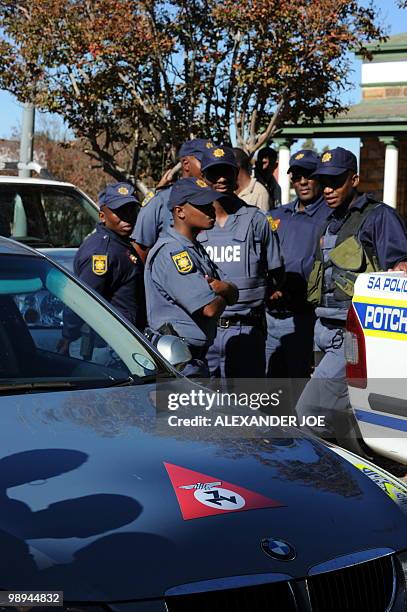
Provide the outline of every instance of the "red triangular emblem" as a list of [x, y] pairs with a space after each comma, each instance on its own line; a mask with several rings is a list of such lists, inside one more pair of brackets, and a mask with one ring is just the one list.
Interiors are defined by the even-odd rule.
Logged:
[[192, 519], [231, 512], [244, 511], [252, 509], [281, 507], [285, 504], [223, 480], [169, 463], [164, 463], [176, 495], [184, 521]]

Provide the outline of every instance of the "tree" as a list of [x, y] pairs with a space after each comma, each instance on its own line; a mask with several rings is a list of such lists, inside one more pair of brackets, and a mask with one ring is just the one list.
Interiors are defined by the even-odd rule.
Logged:
[[87, 152], [109, 175], [121, 180], [158, 176], [169, 160], [174, 160], [180, 143], [191, 136], [202, 136], [225, 142], [237, 140], [238, 145], [251, 154], [277, 133], [283, 122], [322, 119], [326, 114], [335, 115], [344, 109], [339, 96], [348, 85], [349, 50], [356, 50], [368, 58], [367, 41], [384, 40], [383, 29], [377, 25], [374, 6], [361, 7], [356, 0], [168, 0], [49, 0], [42, 2], [23, 0], [0, 0], [0, 86], [14, 93], [20, 101], [33, 101], [38, 108], [60, 114], [76, 135], [88, 142]]
[[47, 170], [58, 180], [72, 183], [76, 186], [81, 189], [95, 201], [97, 201], [97, 195], [107, 184], [112, 182], [112, 178], [100, 168], [95, 168], [95, 164], [83, 150], [81, 141], [59, 142], [51, 140], [45, 135], [40, 134], [36, 136], [36, 148], [42, 152], [47, 166]]
[[311, 138], [306, 138], [308, 139], [304, 140], [300, 148], [303, 149], [310, 150], [318, 154], [318, 150], [313, 139]]

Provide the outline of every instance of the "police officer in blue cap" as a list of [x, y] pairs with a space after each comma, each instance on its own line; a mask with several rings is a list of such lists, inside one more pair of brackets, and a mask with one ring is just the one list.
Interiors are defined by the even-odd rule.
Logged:
[[392, 269], [407, 271], [407, 231], [405, 223], [393, 208], [379, 201], [369, 194], [361, 194], [356, 190], [359, 182], [356, 157], [349, 151], [339, 147], [323, 153], [314, 175], [321, 184], [324, 197], [331, 212], [315, 244], [314, 263], [308, 282], [308, 298], [316, 307], [315, 342], [323, 357], [297, 403], [297, 411], [300, 416], [316, 414], [325, 416], [325, 427], [317, 432], [331, 436], [335, 434], [349, 404], [345, 374], [344, 337], [347, 314], [352, 299], [355, 281], [359, 273]]
[[[108, 301], [133, 324], [143, 330], [145, 323], [145, 306], [143, 280], [143, 269], [130, 243], [130, 235], [133, 229], [139, 207], [138, 201], [134, 195], [134, 186], [120, 182], [107, 186], [98, 196], [100, 223], [96, 226], [96, 231], [87, 238], [77, 251], [74, 261], [74, 273], [82, 280]], [[63, 340], [59, 348], [62, 353], [69, 353], [69, 344], [81, 336], [82, 320], [71, 311], [64, 312]]]
[[285, 281], [282, 290], [282, 297], [269, 302], [267, 310], [267, 334], [266, 349], [267, 375], [272, 378], [282, 378], [303, 379], [309, 377], [313, 361], [314, 308], [307, 300], [307, 282], [314, 260], [315, 242], [330, 211], [324, 200], [321, 188], [317, 180], [310, 175], [317, 169], [318, 157], [316, 153], [310, 150], [300, 150], [291, 156], [288, 172], [296, 194], [295, 200], [272, 211], [268, 217], [272, 228], [278, 236], [285, 269]]
[[[151, 190], [144, 199], [142, 203], [142, 207], [137, 219], [131, 238], [137, 253], [143, 263], [144, 263], [147, 257], [149, 249], [155, 244], [162, 230], [172, 225], [172, 215], [167, 205], [171, 194], [172, 184], [161, 187], [155, 194]], [[196, 138], [185, 142], [181, 147], [178, 154], [181, 164], [182, 178], [191, 177], [201, 178], [201, 169], [200, 164], [203, 151], [207, 148], [213, 146], [209, 140]]]
[[214, 189], [224, 196], [215, 201], [216, 223], [212, 231], [202, 231], [197, 238], [204, 246], [212, 259], [239, 289], [239, 300], [235, 305], [228, 305], [218, 323], [218, 332], [215, 340], [208, 352], [208, 359], [211, 375], [232, 378], [256, 378], [265, 376], [265, 303], [272, 291], [272, 272], [282, 267], [277, 241], [264, 214], [256, 207], [248, 205], [234, 194], [238, 168], [232, 149], [225, 146], [215, 146], [204, 151], [201, 164], [204, 177]]
[[226, 307], [235, 303], [238, 297], [237, 288], [231, 283], [225, 281], [222, 272], [212, 261], [196, 238], [200, 231], [211, 230], [215, 222], [213, 202], [220, 195], [214, 191], [202, 179], [190, 177], [178, 180], [172, 188], [168, 204], [173, 216], [173, 226], [163, 233], [150, 251], [145, 265], [145, 281], [148, 324], [155, 333], [179, 335], [189, 346], [193, 359], [182, 372], [187, 376], [205, 376], [209, 374], [205, 359], [206, 353], [216, 334], [218, 319]]

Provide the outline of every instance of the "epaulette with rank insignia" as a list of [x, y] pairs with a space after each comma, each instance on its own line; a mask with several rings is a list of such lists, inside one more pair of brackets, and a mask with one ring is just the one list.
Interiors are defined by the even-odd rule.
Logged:
[[281, 219], [273, 219], [273, 217], [269, 215], [268, 217], [267, 215], [267, 219], [271, 229], [273, 232], [277, 231], [278, 228], [281, 222]]
[[149, 203], [150, 201], [155, 195], [154, 191], [150, 190], [151, 191], [148, 191], [141, 203], [142, 208], [143, 207]]

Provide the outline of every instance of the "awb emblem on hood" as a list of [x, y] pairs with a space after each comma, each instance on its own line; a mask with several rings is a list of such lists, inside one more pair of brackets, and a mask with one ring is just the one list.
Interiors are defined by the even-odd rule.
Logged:
[[271, 538], [264, 538], [261, 542], [261, 547], [264, 552], [269, 556], [277, 560], [287, 561], [292, 560], [296, 557], [296, 552], [294, 548], [287, 542], [282, 540]]
[[173, 488], [184, 520], [188, 520], [240, 511], [282, 507], [282, 503], [241, 486], [218, 479], [206, 474], [168, 463], [164, 463]]

